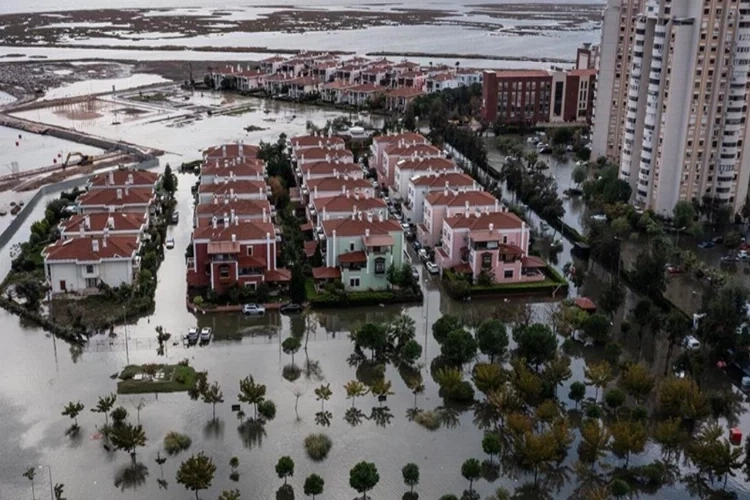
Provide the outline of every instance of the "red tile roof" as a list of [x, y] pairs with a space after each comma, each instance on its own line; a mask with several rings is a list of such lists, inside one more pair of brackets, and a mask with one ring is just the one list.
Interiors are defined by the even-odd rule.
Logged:
[[339, 237], [365, 236], [367, 228], [371, 235], [386, 235], [393, 231], [403, 231], [399, 223], [392, 219], [387, 219], [382, 221], [374, 218], [371, 223], [366, 219], [361, 220], [348, 218], [346, 219], [339, 219], [322, 221], [321, 225], [327, 237], [332, 237], [334, 229]]
[[149, 171], [137, 169], [131, 169], [123, 170], [117, 169], [107, 173], [98, 174], [90, 178], [91, 186], [95, 188], [113, 186], [124, 186], [131, 176], [132, 180], [131, 186], [154, 186], [158, 180], [159, 174]]
[[387, 88], [375, 83], [365, 83], [367, 84], [362, 84], [354, 86], [348, 89], [349, 92], [368, 93], [381, 93], [386, 92]]
[[332, 147], [336, 145], [344, 145], [345, 143], [344, 139], [336, 136], [328, 137], [324, 137], [312, 135], [308, 135], [304, 136], [292, 137], [290, 141], [293, 147]]
[[203, 157], [212, 159], [215, 158], [226, 158], [241, 157], [256, 158], [259, 151], [259, 147], [254, 145], [247, 145], [235, 143], [230, 143], [209, 148], [203, 151]]
[[496, 71], [497, 79], [510, 78], [514, 79], [523, 78], [551, 78], [551, 72], [544, 70], [502, 70]]
[[[103, 212], [101, 213], [94, 213], [87, 215], [75, 215], [64, 221], [60, 225], [63, 231], [68, 232], [72, 232], [79, 231], [81, 226], [88, 216], [89, 226], [86, 230], [96, 232], [102, 232], [105, 227], [109, 227], [110, 231], [131, 231], [138, 230], [145, 224], [148, 219], [147, 214], [141, 214], [120, 212], [110, 213]], [[110, 218], [112, 223], [109, 226]]]
[[194, 241], [207, 240], [214, 242], [219, 241], [232, 241], [232, 235], [236, 235], [236, 240], [240, 242], [247, 241], [256, 241], [261, 240], [265, 241], [267, 233], [270, 233], [270, 238], [275, 241], [276, 233], [273, 223], [266, 223], [255, 221], [242, 221], [223, 227], [218, 227], [215, 229], [211, 226], [196, 228], [193, 234]]
[[[47, 261], [53, 262], [58, 261], [81, 261], [86, 262], [99, 261], [103, 259], [123, 259], [128, 260], [133, 258], [139, 249], [140, 243], [138, 236], [132, 236], [112, 235], [107, 238], [97, 237], [76, 237], [65, 240], [59, 240], [55, 243], [46, 247], [43, 252]], [[98, 250], [94, 249], [94, 244], [98, 245]]]
[[316, 241], [305, 241], [304, 244], [304, 251], [306, 255], [308, 258], [312, 257], [315, 253], [318, 246], [318, 242]]
[[406, 158], [399, 161], [395, 167], [399, 168], [402, 172], [407, 170], [416, 171], [424, 171], [429, 170], [436, 171], [451, 170], [457, 168], [456, 164], [450, 159], [439, 157], [430, 157], [426, 158]]
[[245, 161], [236, 161], [240, 158], [233, 158], [233, 162], [226, 161], [226, 163], [222, 160], [212, 161], [208, 161], [201, 166], [201, 175], [218, 175], [227, 177], [232, 173], [236, 176], [243, 176], [262, 175], [265, 171], [265, 164], [262, 160], [256, 159], [245, 158]]
[[338, 212], [351, 212], [356, 208], [357, 211], [366, 211], [380, 209], [386, 210], [387, 205], [383, 199], [354, 194], [350, 192], [348, 196], [345, 194], [340, 194], [333, 196], [319, 197], [313, 200], [313, 205], [319, 216], [322, 216], [324, 210], [331, 213]]
[[307, 163], [300, 167], [304, 178], [309, 174], [314, 175], [321, 175], [326, 174], [329, 176], [335, 176], [335, 171], [342, 175], [347, 174], [357, 174], [362, 176], [362, 171], [360, 166], [352, 162], [320, 161], [319, 162]]
[[344, 264], [347, 263], [359, 263], [367, 261], [367, 257], [364, 251], [356, 251], [347, 253], [340, 254], [338, 258], [340, 263]]
[[363, 240], [366, 247], [392, 246], [396, 243], [393, 238], [390, 234], [378, 235], [372, 235], [370, 236], [365, 236]]
[[423, 155], [438, 156], [442, 153], [440, 149], [430, 144], [409, 144], [401, 146], [396, 142], [385, 147], [384, 151], [386, 155], [390, 156], [407, 157], [414, 155], [418, 156]]
[[233, 209], [236, 215], [241, 216], [262, 215], [264, 208], [269, 218], [272, 211], [271, 203], [267, 200], [253, 200], [243, 199], [220, 201], [217, 198], [216, 203], [206, 203], [197, 205], [196, 210], [199, 217], [207, 217], [209, 218], [213, 216], [222, 217], [224, 213], [230, 214]]
[[307, 161], [313, 160], [324, 161], [329, 161], [337, 159], [349, 161], [353, 161], [353, 155], [351, 151], [346, 149], [339, 149], [320, 147], [313, 147], [308, 149], [298, 150], [295, 151], [295, 155], [298, 160], [303, 158]]
[[199, 189], [199, 193], [211, 193], [219, 195], [224, 194], [230, 195], [231, 193], [240, 194], [258, 193], [261, 191], [265, 193], [267, 185], [264, 180], [256, 180], [236, 179], [229, 182], [220, 182], [216, 183], [210, 182], [200, 185]]
[[473, 178], [466, 174], [458, 172], [448, 172], [450, 173], [430, 174], [420, 175], [411, 179], [410, 182], [417, 186], [442, 187], [446, 186], [451, 187], [462, 186], [473, 186], [476, 182]]
[[77, 203], [81, 206], [113, 206], [136, 205], [147, 205], [156, 197], [152, 188], [102, 188], [88, 191], [77, 198]]
[[243, 255], [238, 260], [238, 264], [240, 268], [263, 268], [267, 267], [266, 259], [254, 256], [249, 256]]
[[539, 257], [533, 256], [527, 256], [522, 259], [522, 267], [527, 268], [546, 268], [547, 266], [545, 261]]
[[373, 142], [380, 143], [386, 143], [397, 142], [402, 139], [410, 143], [416, 142], [417, 143], [429, 144], [429, 141], [422, 135], [417, 133], [411, 132], [402, 133], [391, 135], [383, 135], [377, 136], [373, 138]]
[[313, 278], [317, 280], [324, 279], [341, 279], [341, 272], [340, 268], [336, 267], [317, 267], [312, 269]]
[[521, 228], [524, 223], [520, 218], [511, 212], [493, 212], [495, 213], [483, 214], [478, 216], [458, 214], [454, 216], [445, 219], [446, 224], [454, 229], [461, 228], [468, 228], [472, 230], [484, 230], [489, 228], [489, 224], [492, 223], [494, 229], [514, 229]]
[[329, 191], [345, 193], [348, 189], [352, 195], [357, 189], [361, 190], [372, 189], [372, 185], [367, 181], [363, 179], [345, 178], [343, 175], [338, 177], [327, 177], [307, 180], [306, 184], [311, 194], [317, 188], [318, 192], [331, 192]]
[[291, 281], [291, 271], [283, 268], [272, 270], [265, 270], [265, 281], [272, 282], [287, 282]]
[[574, 299], [575, 305], [581, 309], [585, 311], [595, 311], [596, 307], [595, 303], [588, 297], [578, 297]]
[[459, 192], [449, 191], [447, 194], [443, 191], [436, 191], [428, 194], [425, 198], [425, 203], [435, 206], [440, 206], [444, 205], [449, 207], [466, 206], [467, 201], [470, 207], [495, 205], [496, 202], [500, 202], [492, 195], [485, 191], [469, 191]]
[[387, 92], [388, 97], [399, 97], [410, 98], [419, 96], [425, 93], [420, 89], [415, 87], [404, 87], [396, 89], [392, 89]]
[[349, 82], [345, 80], [337, 80], [324, 84], [323, 87], [325, 89], [347, 89], [356, 86], [356, 85]]

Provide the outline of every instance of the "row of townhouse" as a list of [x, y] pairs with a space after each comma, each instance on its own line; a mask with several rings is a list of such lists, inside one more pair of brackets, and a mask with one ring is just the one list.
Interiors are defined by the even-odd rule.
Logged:
[[311, 136], [290, 138], [290, 148], [307, 221], [301, 229], [312, 232], [314, 240], [306, 243], [305, 252], [311, 256], [319, 249], [323, 259], [323, 265], [312, 269], [313, 277], [319, 288], [332, 281], [341, 281], [347, 291], [383, 290], [389, 286], [386, 275], [390, 265], [401, 266], [404, 259], [404, 234], [399, 222], [390, 218], [385, 201], [375, 195], [375, 189], [365, 177], [363, 169], [354, 162], [353, 154], [346, 147], [344, 140], [338, 137]]
[[56, 242], [47, 246], [42, 252], [46, 279], [52, 294], [88, 294], [97, 292], [101, 283], [114, 287], [133, 283], [140, 268], [139, 254], [142, 242], [155, 211], [155, 189], [159, 175], [145, 170], [119, 169], [96, 175], [89, 180], [86, 191], [76, 199], [76, 213], [60, 223], [58, 229], [60, 236]]
[[276, 265], [281, 248], [281, 239], [273, 221], [275, 212], [269, 201], [270, 194], [264, 162], [257, 158], [258, 147], [241, 143], [213, 147], [204, 152], [194, 216], [194, 229], [191, 242], [192, 256], [187, 259], [187, 282], [189, 287], [200, 290], [211, 290], [218, 294], [224, 293], [230, 288], [237, 285], [254, 289], [261, 283], [277, 286], [290, 282], [291, 272]]
[[425, 66], [409, 61], [394, 62], [386, 59], [373, 59], [358, 57], [342, 60], [339, 56], [323, 53], [302, 53], [291, 57], [274, 56], [260, 61], [258, 70], [236, 65], [211, 69], [210, 76], [216, 88], [236, 88], [242, 92], [260, 88], [273, 95], [282, 94], [297, 99], [317, 93], [323, 101], [360, 107], [369, 105], [381, 99], [385, 108], [391, 110], [404, 110], [409, 103], [421, 95], [446, 89], [482, 83], [484, 72], [478, 69], [443, 66]]

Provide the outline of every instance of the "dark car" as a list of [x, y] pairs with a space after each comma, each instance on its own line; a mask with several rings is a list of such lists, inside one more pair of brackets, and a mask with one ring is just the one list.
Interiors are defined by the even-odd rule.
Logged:
[[303, 306], [299, 304], [293, 303], [289, 303], [280, 307], [279, 311], [282, 313], [286, 314], [297, 313], [301, 312], [303, 310]]

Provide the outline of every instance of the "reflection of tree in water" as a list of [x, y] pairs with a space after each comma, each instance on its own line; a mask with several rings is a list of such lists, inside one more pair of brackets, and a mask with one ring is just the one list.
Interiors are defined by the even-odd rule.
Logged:
[[439, 414], [441, 424], [448, 428], [454, 428], [458, 426], [459, 422], [460, 413], [457, 409], [444, 406], [439, 406], [434, 410]]
[[500, 464], [495, 462], [490, 462], [489, 460], [485, 460], [482, 464], [482, 477], [487, 481], [491, 483], [495, 481], [499, 478], [500, 472]]
[[357, 408], [350, 408], [345, 412], [344, 419], [349, 425], [355, 427], [361, 424], [363, 420], [367, 418], [363, 412]]
[[390, 409], [386, 406], [381, 406], [377, 407], [373, 407], [371, 411], [370, 420], [373, 420], [376, 424], [381, 427], [385, 427], [390, 424], [392, 419], [394, 415], [390, 411]]
[[294, 382], [300, 378], [302, 372], [300, 368], [295, 364], [289, 364], [284, 366], [282, 370], [282, 374], [283, 378], [291, 382]]
[[385, 365], [381, 363], [377, 363], [369, 360], [365, 360], [358, 365], [356, 371], [356, 379], [369, 387], [371, 387], [379, 380], [383, 379], [385, 372]]
[[203, 429], [203, 434], [205, 438], [219, 438], [223, 437], [224, 431], [224, 421], [217, 419], [213, 419], [208, 421], [205, 425]]
[[288, 484], [284, 484], [278, 489], [276, 493], [276, 500], [295, 500], [294, 490], [292, 486]]
[[78, 362], [80, 359], [83, 353], [83, 346], [75, 344], [70, 345], [70, 351], [71, 359], [74, 364]]
[[137, 463], [126, 466], [120, 469], [115, 476], [114, 486], [118, 488], [123, 492], [127, 489], [136, 489], [144, 484], [149, 473], [144, 463]]
[[263, 440], [267, 434], [264, 426], [265, 422], [261, 419], [256, 420], [251, 418], [242, 422], [238, 428], [238, 432], [243, 442], [244, 446], [250, 449], [262, 445]]
[[484, 400], [481, 401], [477, 401], [473, 406], [473, 422], [480, 430], [487, 430], [497, 426], [497, 422], [501, 419], [501, 415], [497, 407]]
[[410, 408], [406, 410], [406, 417], [409, 422], [413, 422], [419, 415], [422, 411], [421, 409], [414, 407], [416, 408]]
[[312, 362], [309, 358], [306, 353], [306, 359], [304, 372], [306, 380], [315, 381], [320, 381], [324, 380], [323, 372], [319, 362], [314, 360]]
[[320, 411], [315, 414], [315, 421], [317, 425], [328, 427], [330, 427], [333, 416], [330, 411]]

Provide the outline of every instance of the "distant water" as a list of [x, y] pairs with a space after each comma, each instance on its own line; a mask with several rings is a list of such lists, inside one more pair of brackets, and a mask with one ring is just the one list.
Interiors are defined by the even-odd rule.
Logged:
[[[25, 0], [1, 0], [0, 5], [0, 13], [9, 13], [72, 10], [90, 9], [143, 8], [196, 7], [227, 9], [257, 5], [282, 5], [312, 7], [366, 6], [385, 2], [381, 0], [315, 0], [312, 4], [306, 0], [153, 0], [40, 0], [29, 2]], [[435, 9], [454, 9], [461, 6], [461, 3], [445, 1], [405, 0], [395, 2], [412, 8]], [[570, 0], [564, 3], [557, 0], [527, 0], [526, 4], [547, 3], [604, 4], [606, 0]], [[518, 0], [467, 0], [464, 4], [492, 3], [496, 4], [511, 3], [519, 3]]]

